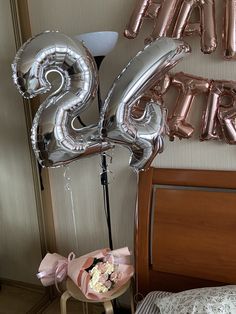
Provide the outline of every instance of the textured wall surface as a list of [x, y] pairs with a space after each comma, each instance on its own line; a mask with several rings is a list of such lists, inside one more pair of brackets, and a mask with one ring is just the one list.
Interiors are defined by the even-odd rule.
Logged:
[[15, 53], [15, 48], [14, 37], [11, 19], [10, 2], [4, 0], [0, 0], [0, 36], [1, 40], [0, 55], [0, 104], [1, 108], [0, 121], [0, 145], [1, 149], [0, 158], [0, 223], [0, 277], [20, 281], [32, 283], [39, 283], [35, 275], [37, 271], [41, 258], [36, 208], [31, 165], [24, 111], [22, 100], [13, 84], [11, 66]]
[[[131, 40], [123, 38], [123, 32], [135, 2], [134, 0], [101, 0], [97, 1], [79, 0], [49, 0], [29, 0], [30, 15], [33, 34], [48, 29], [57, 29], [71, 36], [86, 32], [108, 30], [113, 30], [119, 32], [119, 40], [115, 49], [105, 58], [100, 71], [100, 75], [103, 98], [113, 80], [127, 63], [130, 58], [143, 48], [143, 40], [149, 34], [151, 27], [151, 21], [146, 21], [137, 39]], [[56, 169], [50, 171], [57, 239], [59, 251], [64, 254], [72, 250], [81, 253], [107, 245], [107, 238], [103, 208], [102, 191], [99, 183], [100, 161], [98, 155], [89, 159], [79, 160], [69, 166], [71, 191], [67, 191], [64, 187], [66, 183], [64, 176], [65, 169]], [[113, 232], [115, 247], [126, 245], [132, 248], [133, 240], [133, 227], [137, 180], [136, 175], [129, 168], [128, 164], [129, 152], [122, 147], [117, 147], [112, 153], [113, 159], [109, 168], [112, 172], [110, 187]], [[160, 167], [207, 169], [219, 169], [236, 170], [236, 148], [222, 143], [210, 142], [199, 143], [197, 133], [192, 140], [177, 140], [173, 143], [166, 141], [166, 147], [164, 153], [157, 157], [153, 164]], [[205, 77], [219, 79], [236, 79], [235, 71], [236, 63], [224, 61], [220, 56], [221, 47], [222, 1], [217, 1], [217, 28], [219, 35], [219, 47], [213, 55], [203, 55], [200, 51], [200, 42], [198, 37], [188, 38], [187, 41], [191, 44], [193, 53], [175, 68], [174, 72], [179, 70]], [[195, 121], [196, 130], [199, 129], [203, 107], [202, 99], [200, 97], [194, 106], [191, 121]], [[85, 113], [83, 118], [87, 123], [97, 121], [97, 114], [96, 103], [89, 111]]]

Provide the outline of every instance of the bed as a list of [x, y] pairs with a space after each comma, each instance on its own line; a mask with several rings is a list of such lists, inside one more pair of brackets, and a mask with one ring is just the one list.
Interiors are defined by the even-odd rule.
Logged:
[[136, 296], [143, 300], [136, 313], [153, 313], [147, 306], [148, 302], [152, 309], [154, 300], [159, 297], [168, 296], [172, 293], [195, 288], [208, 287], [213, 287], [236, 284], [236, 172], [230, 171], [218, 171], [151, 168], [147, 171], [140, 173], [139, 179], [135, 229], [135, 242]]

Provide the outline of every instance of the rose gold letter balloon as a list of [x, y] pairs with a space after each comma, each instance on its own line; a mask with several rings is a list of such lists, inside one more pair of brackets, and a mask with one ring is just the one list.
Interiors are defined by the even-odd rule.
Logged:
[[218, 119], [218, 113], [220, 109], [221, 115], [222, 123], [224, 126], [224, 117], [226, 120], [227, 112], [224, 112], [226, 106], [226, 111], [229, 111], [228, 104], [227, 106], [221, 102], [222, 98], [226, 96], [234, 100], [230, 103], [230, 112], [233, 103], [233, 108], [236, 101], [236, 83], [231, 81], [212, 81], [210, 88], [210, 92], [208, 98], [206, 110], [203, 116], [202, 128], [201, 135], [200, 139], [202, 140], [221, 139], [221, 134], [220, 127]]
[[137, 35], [142, 24], [144, 18], [149, 18], [154, 19], [154, 28], [151, 36], [145, 42], [149, 43], [155, 39], [166, 36], [170, 26], [177, 7], [178, 0], [163, 0], [161, 4], [156, 3], [154, 0], [138, 0], [135, 8], [132, 14], [129, 22], [123, 34], [128, 38], [135, 38]]
[[236, 58], [236, 43], [235, 39], [236, 33], [236, 0], [225, 0], [225, 15], [224, 20], [223, 39], [224, 58], [229, 59]]
[[195, 96], [200, 93], [207, 93], [209, 86], [209, 81], [200, 77], [194, 77], [186, 74], [182, 72], [175, 74], [172, 80], [172, 84], [178, 88], [180, 92], [176, 104], [174, 111], [168, 119], [169, 130], [169, 134], [170, 140], [174, 140], [175, 135], [181, 139], [184, 138], [190, 138], [194, 130], [193, 126], [186, 121], [187, 118], [194, 100]]
[[[215, 22], [215, 4], [214, 0], [183, 0], [177, 18], [174, 28], [172, 36], [175, 38], [182, 38], [185, 34], [185, 30], [188, 35], [192, 33], [188, 30], [192, 28], [189, 25], [190, 16], [194, 8], [198, 7], [200, 11], [200, 22], [201, 48], [202, 52], [206, 54], [212, 53], [216, 49], [217, 45], [216, 33]], [[194, 33], [198, 28], [196, 22], [194, 28]]]
[[233, 108], [226, 110], [219, 110], [218, 117], [221, 127], [222, 131], [225, 141], [229, 144], [236, 144], [236, 107], [233, 107]]
[[154, 29], [150, 37], [148, 38], [147, 38], [146, 42], [150, 42], [155, 39], [161, 37], [166, 36], [170, 26], [176, 10], [177, 6], [179, 0], [163, 0], [156, 19], [155, 20], [155, 24]]
[[148, 8], [152, 1], [150, 0], [138, 0], [138, 1], [134, 10], [133, 11], [128, 24], [124, 32], [124, 34], [126, 37], [131, 39], [136, 37], [142, 24], [143, 20], [144, 17], [147, 12]]

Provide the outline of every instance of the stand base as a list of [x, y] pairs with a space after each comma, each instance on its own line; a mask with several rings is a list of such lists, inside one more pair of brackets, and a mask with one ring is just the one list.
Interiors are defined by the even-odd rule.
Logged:
[[[130, 309], [125, 308], [121, 307], [116, 307], [118, 308], [114, 309], [114, 314], [131, 314], [132, 313]], [[105, 314], [105, 312], [102, 312], [102, 314]]]
[[115, 312], [115, 314], [119, 314], [117, 313], [122, 314], [131, 314], [131, 310], [130, 309], [119, 307], [121, 308], [118, 307]]

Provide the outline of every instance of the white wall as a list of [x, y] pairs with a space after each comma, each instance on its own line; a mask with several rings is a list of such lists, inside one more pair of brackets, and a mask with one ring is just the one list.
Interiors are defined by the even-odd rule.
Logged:
[[10, 1], [0, 0], [0, 36], [1, 40], [0, 53], [0, 118], [0, 145], [1, 149], [0, 156], [0, 255], [0, 278], [3, 278], [32, 283], [39, 283], [36, 275], [41, 258], [41, 254], [34, 189], [26, 126], [23, 103], [21, 98], [13, 83], [11, 66], [15, 53], [14, 35], [11, 18], [10, 5]]
[[[100, 71], [100, 75], [103, 95], [105, 95], [113, 80], [136, 52], [143, 48], [143, 39], [150, 33], [151, 21], [146, 21], [137, 39], [131, 41], [123, 37], [123, 31], [136, 0], [101, 0], [97, 1], [79, 0], [40, 0], [29, 0], [30, 15], [33, 34], [49, 29], [57, 29], [71, 36], [81, 33], [94, 31], [109, 30], [118, 31], [120, 35], [118, 43], [114, 51], [105, 59]], [[50, 170], [50, 173], [58, 247], [61, 253], [68, 253], [71, 249], [81, 254], [96, 248], [106, 245], [106, 232], [104, 220], [101, 188], [99, 182], [99, 157], [95, 156], [88, 159], [82, 159], [70, 165], [75, 223], [74, 227], [71, 202], [69, 200], [70, 194], [64, 190], [63, 169]], [[109, 168], [113, 171], [114, 179], [110, 185], [110, 189], [113, 229], [115, 247], [126, 245], [132, 248], [133, 240], [133, 217], [134, 213], [137, 181], [136, 176], [130, 169], [128, 165], [129, 152], [118, 146], [113, 153], [113, 161]], [[157, 157], [153, 164], [160, 167], [165, 167], [207, 169], [220, 169], [235, 170], [236, 160], [236, 148], [222, 143], [210, 142], [200, 143], [196, 137], [190, 141], [183, 140], [170, 143], [166, 139], [166, 148], [163, 154]], [[224, 61], [219, 54], [221, 47], [213, 55], [207, 56], [200, 53], [199, 37], [187, 39], [193, 50], [193, 54], [176, 67], [174, 71], [182, 71], [205, 77], [219, 79], [236, 79], [235, 71], [236, 63]], [[217, 25], [220, 39], [220, 35], [222, 20], [222, 1], [217, 1]], [[97, 121], [96, 104], [84, 117], [85, 121]], [[199, 123], [202, 107], [200, 99], [195, 105], [196, 109], [194, 119]]]

